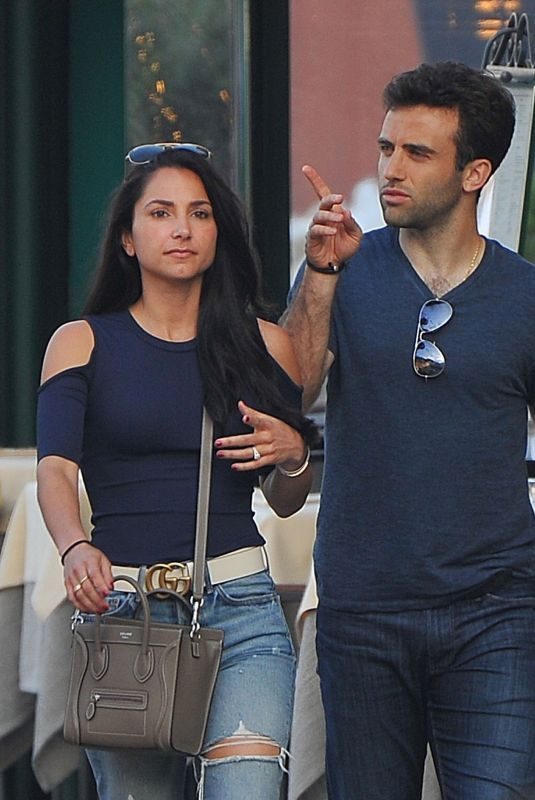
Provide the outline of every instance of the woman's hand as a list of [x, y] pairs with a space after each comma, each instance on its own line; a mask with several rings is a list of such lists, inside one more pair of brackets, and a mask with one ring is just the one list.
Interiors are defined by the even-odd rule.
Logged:
[[299, 468], [306, 458], [307, 448], [299, 432], [283, 421], [246, 405], [243, 401], [239, 401], [238, 406], [243, 423], [253, 428], [252, 433], [223, 437], [216, 440], [215, 445], [217, 458], [233, 460], [232, 469], [236, 471], [249, 471], [262, 467], [279, 465], [290, 471]]
[[102, 613], [109, 609], [105, 598], [113, 587], [111, 567], [109, 559], [97, 548], [89, 542], [79, 544], [66, 554], [64, 561], [64, 579], [69, 600], [80, 610], [89, 613]]

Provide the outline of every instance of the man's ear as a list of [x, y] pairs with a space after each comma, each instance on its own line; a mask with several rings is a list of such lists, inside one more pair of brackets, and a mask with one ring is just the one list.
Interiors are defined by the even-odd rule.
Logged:
[[130, 232], [123, 232], [121, 239], [123, 248], [127, 255], [131, 257], [135, 255], [135, 250]]
[[480, 158], [470, 161], [465, 167], [463, 171], [463, 189], [467, 192], [479, 192], [485, 186], [492, 174], [492, 167], [491, 162], [487, 159]]

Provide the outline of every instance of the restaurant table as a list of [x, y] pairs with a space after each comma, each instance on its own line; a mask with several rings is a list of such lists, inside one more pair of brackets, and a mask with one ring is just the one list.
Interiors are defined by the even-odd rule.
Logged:
[[[0, 770], [4, 769], [31, 748], [33, 772], [43, 791], [50, 791], [79, 767], [80, 749], [63, 741], [62, 734], [63, 718], [70, 667], [71, 638], [70, 619], [73, 609], [65, 597], [62, 567], [55, 547], [47, 531], [37, 502], [35, 481], [30, 481], [23, 487], [11, 514], [0, 556], [0, 732]], [[265, 539], [271, 573], [277, 585], [285, 590], [293, 588], [300, 598], [309, 573], [319, 495], [313, 493], [299, 512], [287, 519], [278, 518], [268, 506], [260, 491], [255, 489], [253, 500], [256, 521]], [[81, 485], [80, 497], [82, 517], [88, 535], [90, 530], [90, 510], [85, 491]]]

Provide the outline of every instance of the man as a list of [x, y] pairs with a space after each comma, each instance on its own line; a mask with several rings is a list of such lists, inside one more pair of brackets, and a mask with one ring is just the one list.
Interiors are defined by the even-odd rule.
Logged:
[[383, 92], [386, 114], [379, 138], [379, 189], [386, 227], [364, 235], [342, 202], [310, 166], [303, 169], [321, 201], [307, 235], [306, 258], [284, 321], [296, 346], [310, 404], [328, 372], [324, 477], [314, 558], [319, 597], [317, 650], [327, 732], [327, 778], [330, 800], [418, 800], [427, 742], [431, 743], [444, 800], [533, 800], [535, 792], [535, 522], [528, 495], [525, 460], [527, 407], [535, 404], [535, 267], [478, 232], [476, 214], [479, 193], [507, 153], [515, 123], [512, 96], [495, 77], [452, 62], [420, 67], [395, 77]]

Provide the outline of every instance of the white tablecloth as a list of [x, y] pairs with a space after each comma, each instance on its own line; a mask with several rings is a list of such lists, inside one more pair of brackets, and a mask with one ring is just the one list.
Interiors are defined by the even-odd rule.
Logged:
[[6, 529], [12, 509], [24, 485], [35, 479], [36, 454], [34, 449], [10, 448], [0, 448], [0, 532], [3, 533]]
[[[44, 791], [51, 791], [79, 766], [80, 749], [63, 742], [62, 729], [70, 662], [70, 619], [72, 608], [65, 599], [61, 564], [55, 547], [46, 529], [37, 503], [35, 482], [31, 481], [24, 486], [12, 511], [0, 556], [0, 729], [0, 769], [4, 769], [23, 753], [32, 750], [32, 764], [37, 780]], [[88, 527], [89, 510], [84, 493], [82, 497], [83, 516]]]

